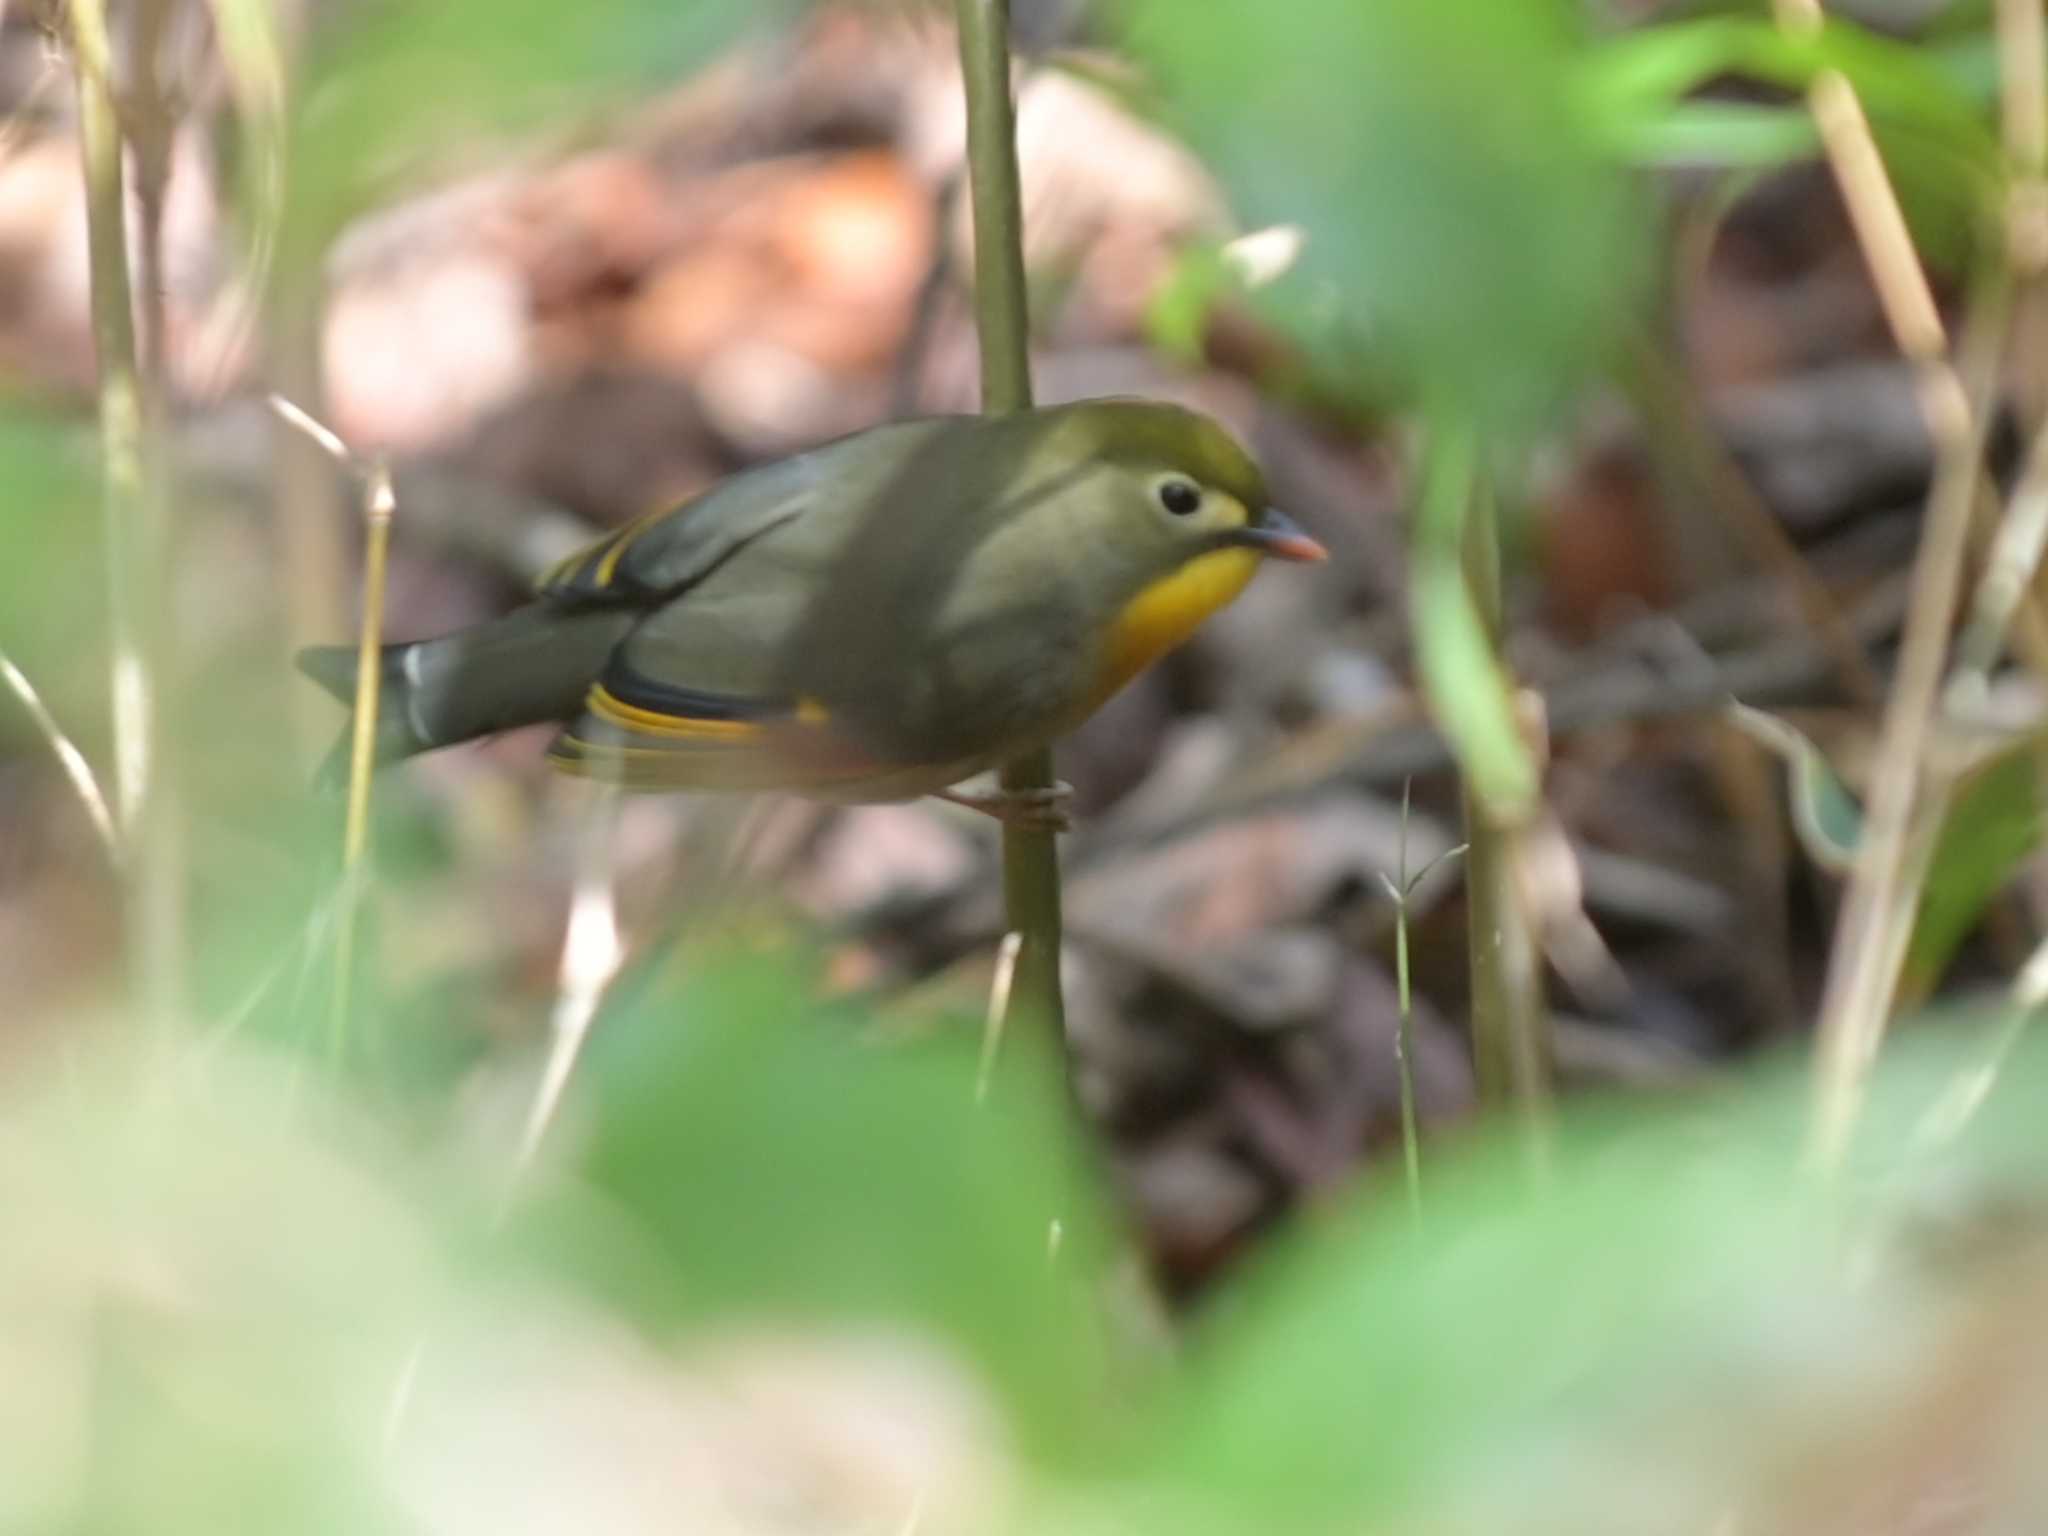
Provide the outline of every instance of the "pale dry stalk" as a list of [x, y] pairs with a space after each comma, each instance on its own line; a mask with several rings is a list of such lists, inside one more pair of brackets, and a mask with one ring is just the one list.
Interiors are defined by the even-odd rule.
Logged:
[[[1861, 102], [1846, 75], [1833, 68], [1820, 70], [1808, 89], [1808, 103], [1895, 342], [1916, 369], [1920, 402], [1937, 449], [1937, 465], [1913, 577], [1898, 665], [1883, 717], [1864, 837], [1850, 878], [1831, 954], [1818, 1028], [1815, 1108], [1809, 1150], [1814, 1165], [1825, 1173], [1838, 1167], [1848, 1146], [1893, 1001], [1932, 841], [1923, 801], [1950, 632], [1958, 610], [1974, 500], [1982, 462], [1981, 427], [1951, 352], [1946, 330]], [[1793, 37], [1810, 38], [1825, 24], [1819, 0], [1777, 0], [1779, 26]]]

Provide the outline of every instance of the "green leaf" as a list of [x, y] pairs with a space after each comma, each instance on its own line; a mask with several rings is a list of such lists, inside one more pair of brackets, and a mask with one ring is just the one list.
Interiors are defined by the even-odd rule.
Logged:
[[937, 1329], [983, 1368], [1006, 1397], [1029, 1444], [1052, 1453], [1099, 1449], [1106, 1420], [1105, 1357], [1098, 1325], [1109, 1225], [1067, 1142], [1065, 1093], [1020, 1040], [1008, 1042], [988, 1101], [975, 1101], [978, 1025], [914, 1046], [882, 1046], [856, 1036], [857, 1016], [818, 1003], [807, 966], [780, 955], [709, 959], [688, 983], [601, 1023], [579, 1084], [580, 1174], [621, 1211], [660, 1261], [655, 1269], [619, 1268], [607, 1279], [642, 1315], [667, 1328], [727, 1320], [802, 1318]]
[[1412, 614], [1418, 673], [1430, 707], [1484, 806], [1504, 823], [1519, 822], [1532, 810], [1538, 790], [1538, 772], [1516, 723], [1511, 689], [1469, 582], [1464, 556], [1467, 522], [1478, 490], [1476, 448], [1468, 435], [1446, 428], [1432, 446], [1415, 536]]
[[1769, 169], [1807, 158], [1815, 153], [1819, 139], [1810, 119], [1802, 110], [1715, 102], [1680, 103], [1661, 115], [1627, 125], [1617, 136], [1615, 150], [1633, 163], [1659, 168], [1709, 166]]
[[1221, 301], [1242, 297], [1242, 286], [1234, 278], [1218, 251], [1204, 246], [1182, 253], [1151, 299], [1146, 312], [1146, 332], [1153, 346], [1184, 365], [1195, 366], [1203, 360], [1207, 326], [1212, 312]]
[[1588, 69], [1588, 97], [1605, 140], [1616, 152], [1641, 162], [1711, 151], [1731, 164], [1764, 164], [1799, 151], [1788, 125], [1726, 118], [1727, 104], [1684, 103], [1685, 95], [1723, 77], [1738, 77], [1803, 92], [1822, 69], [1840, 70], [1855, 86], [1923, 254], [1940, 264], [1959, 263], [2000, 203], [2003, 158], [1987, 109], [1990, 99], [1973, 80], [1966, 55], [1920, 49], [1834, 19], [1815, 38], [1790, 38], [1768, 18], [1716, 17], [1643, 28], [1602, 44]]
[[1903, 985], [1909, 996], [1924, 996], [1939, 981], [1960, 946], [2027, 859], [2041, 846], [2048, 821], [2042, 790], [2043, 752], [2048, 740], [2038, 733], [2016, 740], [1966, 776], [1953, 790], [1924, 887], [1916, 924], [1905, 962]]
[[[2007, 1054], [1986, 1082], [1975, 1030], [1929, 1028], [1888, 1056], [1878, 1072], [1850, 1197], [1822, 1212], [1816, 1190], [1798, 1179], [1808, 1096], [1802, 1062], [1729, 1094], [1630, 1112], [1582, 1105], [1563, 1126], [1554, 1178], [1533, 1196], [1512, 1138], [1445, 1153], [1432, 1163], [1430, 1210], [1417, 1232], [1394, 1179], [1382, 1181], [1349, 1209], [1301, 1227], [1260, 1271], [1217, 1302], [1131, 1502], [1159, 1532], [1630, 1532], [1633, 1536], [1700, 1531], [1736, 1507], [1761, 1530], [1813, 1529], [1797, 1515], [1869, 1490], [1873, 1449], [1922, 1442], [1915, 1404], [1944, 1400], [1942, 1382], [1974, 1403], [1992, 1400], [1962, 1385], [1955, 1318], [1969, 1315], [1978, 1358], [2028, 1350], [2040, 1294], [2026, 1235], [1999, 1247], [2000, 1211], [2035, 1210], [2048, 1189], [2048, 1156], [2035, 1107], [2048, 1086], [2044, 1041], [2014, 1041], [1989, 1020]], [[2009, 1364], [2012, 1444], [2039, 1438], [2039, 1356]], [[2040, 1513], [2040, 1487], [2015, 1470], [1979, 1489], [2007, 1514]], [[1841, 1529], [1891, 1528], [1875, 1516]], [[1958, 1084], [1978, 1090], [1958, 1110]]]
[[[1309, 233], [1299, 272], [1275, 288], [1275, 312], [1295, 321], [1300, 338], [1328, 349], [1334, 329], [1359, 369], [1368, 355], [1395, 354], [1420, 391], [1447, 400], [1467, 420], [1523, 426], [1598, 366], [1641, 292], [1643, 226], [1631, 182], [1600, 148], [1582, 91], [1583, 42], [1563, 4], [1498, 5], [1478, 0], [1297, 0], [1280, 6], [1255, 0], [1124, 0], [1125, 33], [1135, 54], [1152, 67], [1174, 119], [1220, 170], [1251, 224], [1300, 223]], [[1314, 314], [1325, 290], [1339, 294], [1344, 313], [1338, 326]]]
[[[88, 426], [24, 411], [0, 411], [0, 480], [8, 489], [0, 504], [0, 542], [9, 553], [0, 563], [0, 652], [22, 671], [64, 731], [89, 758], [97, 759], [103, 786], [109, 783], [104, 749], [108, 733], [107, 668], [108, 579], [104, 562], [104, 518], [97, 494], [97, 448]], [[0, 745], [43, 760], [48, 752], [29, 715], [10, 690], [0, 686]]]

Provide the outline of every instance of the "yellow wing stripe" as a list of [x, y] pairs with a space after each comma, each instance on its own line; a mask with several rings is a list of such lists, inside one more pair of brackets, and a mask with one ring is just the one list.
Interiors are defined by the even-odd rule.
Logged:
[[566, 584], [576, 568], [589, 559], [591, 549], [588, 545], [546, 566], [533, 581], [533, 590], [538, 593], [544, 593], [555, 587]]
[[633, 520], [616, 533], [594, 572], [594, 583], [601, 588], [609, 586], [614, 578], [619, 563], [628, 548], [652, 525], [666, 519], [677, 510], [676, 504], [666, 502]]
[[655, 523], [662, 521], [678, 510], [674, 503], [665, 502], [617, 529], [580, 548], [544, 569], [534, 582], [534, 590], [541, 592], [574, 585], [580, 573], [587, 569], [589, 583], [599, 590], [608, 587], [615, 578], [619, 563], [630, 546]]
[[669, 715], [626, 703], [601, 683], [593, 687], [587, 699], [588, 711], [600, 721], [627, 730], [664, 739], [737, 744], [758, 738], [765, 728], [756, 721], [700, 719]]

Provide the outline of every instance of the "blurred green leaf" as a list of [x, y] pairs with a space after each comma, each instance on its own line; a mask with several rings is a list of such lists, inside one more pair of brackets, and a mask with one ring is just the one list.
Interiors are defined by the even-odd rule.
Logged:
[[1686, 103], [1685, 96], [1720, 79], [1740, 78], [1802, 92], [1822, 69], [1838, 69], [1855, 85], [1924, 255], [1941, 264], [1963, 260], [1984, 219], [1999, 207], [2002, 157], [1988, 109], [1991, 98], [1973, 85], [1967, 55], [1915, 47], [1833, 19], [1816, 38], [1790, 38], [1767, 17], [1710, 17], [1646, 27], [1614, 37], [1595, 52], [1588, 74], [1588, 98], [1607, 142], [1621, 155], [1654, 163], [1676, 149], [1688, 154], [1709, 151], [1728, 164], [1762, 164], [1800, 152], [1789, 127], [1753, 116], [1733, 117], [1734, 104]]
[[1658, 167], [1721, 166], [1766, 170], [1816, 154], [1819, 138], [1804, 110], [1715, 102], [1686, 102], [1627, 126], [1617, 138], [1616, 151], [1635, 164]]
[[1109, 1225], [1066, 1137], [1066, 1100], [1055, 1076], [1018, 1040], [1009, 1041], [988, 1102], [975, 1102], [976, 1028], [913, 1046], [879, 1047], [856, 1037], [857, 1014], [819, 1004], [808, 966], [785, 955], [702, 957], [688, 981], [601, 1022], [580, 1082], [578, 1172], [631, 1218], [672, 1277], [665, 1295], [646, 1290], [655, 1270], [620, 1270], [634, 1307], [665, 1325], [795, 1317], [939, 1328], [1005, 1393], [1030, 1444], [1052, 1452], [1097, 1452], [1110, 1419], [1101, 1312]]
[[[95, 446], [88, 426], [12, 409], [0, 412], [0, 480], [8, 489], [0, 504], [0, 537], [8, 553], [0, 563], [0, 648], [29, 676], [69, 732], [90, 748], [103, 737], [106, 600], [101, 509], [98, 503]], [[0, 699], [0, 739], [35, 739], [11, 696]]]
[[2042, 794], [2043, 751], [2048, 741], [2037, 735], [2017, 740], [1968, 774], [1953, 790], [1927, 877], [1902, 976], [1907, 997], [1923, 997], [1938, 983], [1958, 949], [2019, 869], [2041, 846], [2048, 829], [2048, 809]]
[[1467, 527], [1480, 489], [1476, 446], [1467, 434], [1441, 426], [1432, 444], [1414, 539], [1412, 616], [1418, 674], [1431, 709], [1485, 808], [1506, 823], [1518, 822], [1532, 810], [1538, 789], [1538, 770], [1516, 724], [1511, 688], [1470, 583], [1466, 561]]
[[[2038, 1444], [2043, 1362], [2024, 1340], [2043, 1294], [2037, 1247], [2048, 1186], [2048, 1156], [2034, 1107], [2048, 1087], [2048, 1054], [1994, 1028], [1934, 1030], [1881, 1066], [1850, 1198], [1819, 1220], [1819, 1191], [1797, 1179], [1808, 1093], [1797, 1066], [1728, 1096], [1634, 1112], [1583, 1107], [1567, 1121], [1553, 1181], [1532, 1199], [1516, 1149], [1505, 1140], [1433, 1162], [1428, 1218], [1418, 1233], [1392, 1181], [1348, 1213], [1305, 1229], [1218, 1307], [1131, 1504], [1160, 1532], [1525, 1532], [1690, 1536], [1739, 1510], [1746, 1529], [1848, 1531], [1904, 1528], [1882, 1513], [1916, 1507], [1923, 1485], [1876, 1475], [1900, 1443], [1926, 1450], [1930, 1496], [1954, 1463], [1986, 1430], [1940, 1428], [1930, 1403], [2000, 1401], [2012, 1410], [1996, 1432]], [[2024, 1529], [2041, 1517], [2042, 1489], [2024, 1456], [1981, 1458], [1971, 1493]], [[1976, 1039], [1986, 1032], [2011, 1050], [1987, 1084]]]
[[1629, 320], [1641, 288], [1642, 224], [1630, 181], [1600, 149], [1582, 91], [1583, 44], [1566, 5], [1455, 0], [1298, 0], [1279, 6], [1248, 0], [1123, 0], [1128, 44], [1154, 71], [1176, 123], [1212, 158], [1251, 223], [1301, 223], [1309, 235], [1299, 272], [1274, 288], [1269, 305], [1309, 345], [1330, 349], [1332, 328], [1314, 315], [1326, 292], [1340, 297], [1356, 369], [1368, 353], [1395, 353], [1421, 393], [1452, 402], [1460, 414], [1482, 422], [1525, 425], [1601, 361], [1610, 338]]
[[1646, 27], [1607, 41], [1595, 52], [1588, 73], [1590, 99], [1603, 122], [1643, 118], [1670, 110], [1691, 92], [1721, 77], [1740, 77], [1802, 91], [1823, 68], [1839, 69], [1852, 81], [1877, 127], [1909, 131], [1953, 155], [1958, 166], [1994, 175], [1999, 155], [1996, 133], [1962, 69], [1944, 62], [1945, 55], [1879, 36], [1837, 18], [1813, 38], [1792, 38], [1767, 18], [1723, 17]]
[[1217, 250], [1206, 247], [1183, 252], [1148, 304], [1146, 319], [1147, 335], [1155, 347], [1182, 365], [1197, 366], [1204, 360], [1208, 322], [1218, 304], [1242, 296], [1243, 288]]

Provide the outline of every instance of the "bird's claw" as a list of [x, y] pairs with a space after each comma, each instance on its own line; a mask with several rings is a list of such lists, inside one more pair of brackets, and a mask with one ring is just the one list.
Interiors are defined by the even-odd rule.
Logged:
[[949, 790], [940, 792], [936, 798], [988, 815], [1005, 826], [1057, 835], [1071, 832], [1073, 824], [1070, 809], [1073, 787], [1061, 780], [1049, 786], [1013, 789], [1003, 788], [986, 791]]

